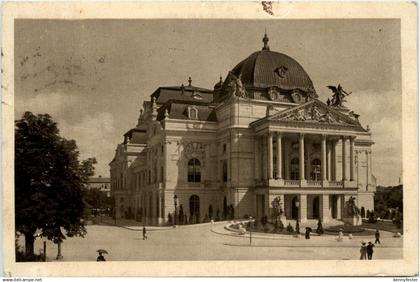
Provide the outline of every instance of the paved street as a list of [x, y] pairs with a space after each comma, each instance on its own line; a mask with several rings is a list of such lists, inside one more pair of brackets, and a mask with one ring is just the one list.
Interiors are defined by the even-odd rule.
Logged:
[[[251, 247], [249, 243], [249, 234], [244, 237], [236, 236], [234, 233], [224, 230], [225, 223], [217, 223], [213, 225], [209, 224], [187, 226], [183, 226], [173, 229], [156, 229], [148, 232], [149, 240], [142, 240], [142, 232], [137, 229], [130, 229], [116, 226], [98, 225], [87, 225], [88, 234], [83, 238], [68, 238], [62, 245], [62, 253], [65, 261], [95, 261], [97, 256], [96, 250], [100, 248], [106, 249], [109, 253], [106, 257], [107, 260], [119, 261], [124, 260], [241, 260], [322, 259], [358, 259], [360, 242], [364, 240], [375, 240], [368, 237], [356, 237], [351, 240], [346, 239], [342, 242], [337, 242], [333, 236], [314, 236], [309, 240], [305, 240], [303, 236], [299, 238], [284, 235], [268, 236], [254, 234]], [[389, 233], [383, 236], [383, 245], [375, 248], [374, 259], [397, 259], [402, 258], [402, 238], [392, 238]], [[47, 248], [48, 260], [54, 261], [57, 251], [57, 246], [48, 241]], [[35, 248], [36, 253], [42, 246], [42, 241], [37, 238]]]

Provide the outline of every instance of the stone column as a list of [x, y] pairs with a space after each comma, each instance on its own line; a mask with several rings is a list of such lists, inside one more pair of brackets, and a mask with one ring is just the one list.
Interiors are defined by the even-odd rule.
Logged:
[[267, 148], [268, 152], [267, 157], [267, 179], [272, 179], [273, 177], [273, 137], [271, 132], [269, 132], [267, 138]]
[[354, 137], [350, 137], [350, 181], [354, 181]]
[[331, 142], [331, 164], [330, 162], [331, 168], [331, 180], [336, 181], [336, 142], [335, 140]]
[[260, 156], [259, 147], [259, 140], [258, 136], [255, 136], [254, 145], [254, 179], [258, 180], [259, 178], [260, 180], [259, 171], [259, 160]]
[[326, 145], [327, 152], [326, 153], [327, 163], [326, 161], [327, 168], [326, 172], [327, 176], [327, 180], [331, 180], [331, 142], [327, 142]]
[[283, 178], [287, 180], [290, 179], [289, 163], [290, 161], [288, 155], [288, 148], [290, 148], [289, 142], [287, 138], [282, 138], [284, 139], [283, 143], [284, 143], [285, 150], [284, 151], [284, 164], [285, 170]]
[[341, 208], [342, 197], [341, 195], [337, 195], [336, 202], [337, 200], [336, 204], [337, 214], [337, 220], [340, 220], [342, 217], [342, 206]]
[[329, 194], [323, 194], [322, 197], [322, 220], [323, 222], [327, 222], [330, 220], [331, 216], [330, 205], [329, 198]]
[[304, 134], [300, 134], [299, 137], [299, 172], [300, 180], [305, 180], [305, 176], [304, 159]]
[[266, 141], [263, 135], [260, 137], [259, 138], [259, 153], [260, 151], [259, 166], [260, 164], [259, 173], [260, 179], [265, 179], [267, 175], [267, 167], [266, 169], [267, 160], [266, 162], [267, 156], [267, 150], [265, 146]]
[[367, 182], [366, 180], [367, 186], [366, 191], [368, 191], [372, 183], [371, 182], [371, 177], [372, 179], [371, 173], [372, 175], [371, 158], [371, 153], [370, 151], [366, 151], [366, 155], [367, 171]]
[[[311, 179], [310, 175], [311, 169], [311, 157], [310, 159], [311, 151], [311, 143], [307, 142], [305, 142], [305, 146], [304, 146], [307, 159], [305, 171], [305, 178], [306, 180], [310, 180]], [[305, 157], [305, 154], [304, 155]]]
[[344, 181], [347, 180], [346, 171], [346, 138], [344, 135], [342, 138], [342, 178]]
[[305, 194], [300, 194], [299, 201], [299, 218], [300, 222], [306, 222], [307, 220], [307, 195]]
[[326, 135], [322, 135], [321, 146], [321, 178], [323, 181], [327, 180], [326, 172], [327, 172], [327, 165], [326, 148]]
[[282, 179], [282, 137], [281, 133], [277, 133], [277, 177], [278, 179]]

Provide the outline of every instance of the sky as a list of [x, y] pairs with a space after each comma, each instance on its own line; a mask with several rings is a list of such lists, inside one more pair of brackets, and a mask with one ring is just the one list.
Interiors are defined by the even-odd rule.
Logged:
[[399, 20], [213, 20], [15, 20], [15, 119], [20, 118], [25, 111], [50, 114], [58, 124], [62, 137], [76, 140], [82, 158], [97, 157], [96, 175], [109, 176], [109, 163], [113, 158], [117, 144], [122, 142], [122, 135], [135, 126], [143, 101], [150, 99], [149, 95], [160, 86], [171, 86], [185, 84], [191, 75], [193, 85], [212, 89], [221, 74], [225, 78], [229, 70], [252, 53], [262, 48], [262, 38], [266, 29], [271, 50], [287, 54], [297, 60], [311, 77], [320, 100], [325, 102], [331, 93], [326, 86], [340, 83], [347, 92], [353, 92], [347, 99], [347, 107], [359, 114], [363, 126], [369, 125], [375, 144], [372, 148], [373, 160], [373, 171], [379, 185], [397, 185], [402, 172], [402, 130], [400, 24]]

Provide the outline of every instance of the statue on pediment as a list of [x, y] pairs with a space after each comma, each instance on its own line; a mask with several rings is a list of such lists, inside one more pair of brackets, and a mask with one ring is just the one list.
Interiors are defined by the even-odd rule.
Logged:
[[343, 103], [346, 102], [344, 98], [344, 97], [349, 95], [353, 92], [349, 92], [349, 93], [344, 90], [340, 84], [339, 83], [337, 87], [333, 86], [326, 86], [335, 94], [333, 94], [331, 102], [331, 106], [338, 107], [343, 107]]
[[333, 123], [337, 122], [335, 118], [334, 120], [334, 118], [328, 110], [320, 119], [320, 121], [329, 123]]
[[314, 103], [313, 106], [311, 108], [311, 119], [317, 121], [319, 121], [321, 117], [321, 114], [318, 108]]

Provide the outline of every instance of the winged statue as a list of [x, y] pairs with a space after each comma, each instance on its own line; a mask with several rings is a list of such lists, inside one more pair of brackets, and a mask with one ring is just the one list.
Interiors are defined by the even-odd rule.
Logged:
[[337, 87], [333, 86], [326, 86], [335, 94], [333, 94], [331, 102], [330, 101], [331, 106], [338, 107], [343, 107], [343, 103], [346, 102], [344, 98], [344, 97], [349, 95], [353, 92], [346, 92], [342, 87], [339, 83]]

